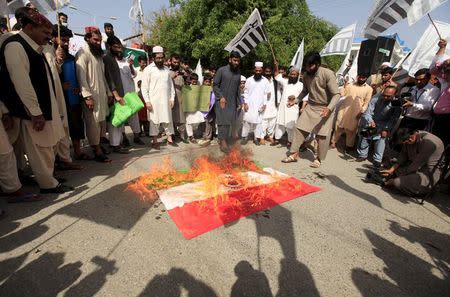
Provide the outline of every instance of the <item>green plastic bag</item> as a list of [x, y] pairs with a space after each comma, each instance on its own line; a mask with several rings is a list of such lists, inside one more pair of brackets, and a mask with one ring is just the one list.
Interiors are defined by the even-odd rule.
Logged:
[[111, 119], [112, 125], [115, 127], [119, 127], [126, 123], [129, 118], [133, 115], [132, 109], [127, 105], [121, 105], [121, 104], [117, 102], [112, 106], [110, 107]]
[[138, 112], [143, 108], [144, 108], [144, 105], [138, 94], [135, 92], [130, 92], [125, 94], [124, 99], [126, 106], [129, 106], [134, 114]]
[[125, 93], [124, 99], [125, 105], [121, 105], [121, 104], [117, 102], [110, 108], [111, 120], [113, 126], [118, 127], [126, 123], [130, 117], [141, 110], [145, 106], [136, 92]]

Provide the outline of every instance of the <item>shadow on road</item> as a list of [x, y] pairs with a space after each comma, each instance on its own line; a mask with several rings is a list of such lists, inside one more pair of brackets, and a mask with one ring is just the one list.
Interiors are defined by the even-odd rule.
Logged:
[[0, 296], [7, 296], [11, 297], [18, 296], [55, 296], [60, 292], [72, 285], [79, 277], [82, 274], [80, 268], [83, 264], [79, 262], [64, 264], [64, 253], [44, 253], [34, 260], [10, 276], [0, 287]]
[[214, 297], [218, 296], [213, 289], [184, 270], [179, 268], [172, 268], [168, 274], [163, 274], [155, 276], [141, 293], [138, 297], [177, 297], [181, 296], [182, 288], [187, 291], [189, 297]]
[[403, 248], [380, 236], [369, 230], [365, 230], [366, 235], [372, 244], [374, 254], [384, 262], [385, 267], [383, 271], [390, 279], [382, 278], [377, 274], [374, 274], [359, 268], [352, 270], [352, 278], [354, 283], [364, 297], [387, 296], [431, 296], [438, 297], [450, 296], [450, 282], [449, 269], [450, 265], [448, 248], [445, 247], [450, 246], [450, 236], [425, 228], [412, 226], [408, 229], [400, 227], [397, 223], [391, 222], [391, 229], [395, 234], [406, 238], [411, 242], [418, 242], [429, 254], [433, 260], [434, 264], [429, 263]]

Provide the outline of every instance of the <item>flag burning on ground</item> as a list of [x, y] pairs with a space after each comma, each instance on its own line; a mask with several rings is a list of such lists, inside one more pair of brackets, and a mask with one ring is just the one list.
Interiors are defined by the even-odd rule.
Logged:
[[271, 168], [262, 168], [252, 161], [248, 153], [244, 153], [238, 150], [234, 150], [229, 154], [218, 159], [205, 155], [194, 160], [189, 170], [177, 170], [170, 159], [166, 159], [161, 163], [154, 165], [147, 174], [143, 175], [129, 185], [128, 189], [138, 194], [142, 199], [153, 201], [159, 198], [166, 208], [169, 214], [185, 238], [190, 239], [238, 219], [279, 204], [319, 190], [319, 188], [309, 185]]

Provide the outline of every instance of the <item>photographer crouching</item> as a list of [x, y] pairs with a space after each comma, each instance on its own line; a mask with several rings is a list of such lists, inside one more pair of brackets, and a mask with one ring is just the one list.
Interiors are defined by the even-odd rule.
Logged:
[[398, 129], [394, 136], [394, 141], [402, 146], [401, 152], [398, 158], [398, 162], [388, 169], [379, 171], [379, 175], [385, 178], [384, 186], [394, 188], [407, 195], [412, 196], [423, 196], [429, 193], [431, 189], [438, 181], [441, 173], [441, 169], [438, 165], [439, 160], [444, 150], [444, 144], [438, 137], [428, 132], [422, 131], [407, 127]]

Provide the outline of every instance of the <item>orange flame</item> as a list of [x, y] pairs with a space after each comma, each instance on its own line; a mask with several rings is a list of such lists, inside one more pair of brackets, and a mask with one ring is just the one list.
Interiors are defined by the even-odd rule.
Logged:
[[[215, 159], [209, 155], [204, 155], [196, 159], [192, 162], [192, 166], [187, 172], [181, 172], [176, 170], [170, 158], [165, 158], [162, 163], [155, 164], [151, 167], [149, 172], [141, 176], [129, 185], [127, 189], [137, 193], [141, 199], [148, 201], [155, 201], [158, 197], [157, 191], [168, 188], [187, 183], [202, 181], [202, 191], [206, 193], [211, 197], [215, 197], [215, 204], [228, 198], [228, 192], [223, 190], [223, 185], [227, 186], [231, 188], [235, 185], [244, 190], [253, 185], [257, 184], [257, 180], [252, 180], [249, 175], [241, 173], [248, 171], [267, 174], [251, 160], [251, 154], [247, 151], [242, 151], [235, 148], [227, 155]], [[267, 197], [266, 193], [267, 189], [262, 188], [261, 190], [255, 192], [251, 192], [251, 205], [259, 205], [261, 201]], [[273, 174], [272, 179], [279, 180], [287, 178]], [[281, 187], [281, 183], [272, 183], [273, 187]], [[239, 207], [240, 201], [233, 201], [236, 207]]]

